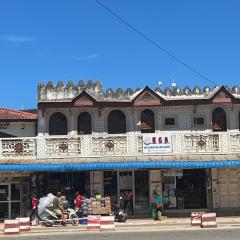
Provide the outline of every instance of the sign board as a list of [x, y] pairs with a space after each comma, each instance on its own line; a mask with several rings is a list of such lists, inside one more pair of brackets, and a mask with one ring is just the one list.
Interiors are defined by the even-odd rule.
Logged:
[[172, 152], [172, 144], [171, 135], [167, 133], [163, 133], [165, 134], [159, 134], [143, 135], [143, 153], [148, 153], [152, 154], [157, 153], [168, 153]]
[[176, 177], [174, 176], [178, 177], [182, 177], [183, 175], [183, 170], [181, 169], [162, 169], [162, 171], [165, 177], [166, 176], [172, 176]]

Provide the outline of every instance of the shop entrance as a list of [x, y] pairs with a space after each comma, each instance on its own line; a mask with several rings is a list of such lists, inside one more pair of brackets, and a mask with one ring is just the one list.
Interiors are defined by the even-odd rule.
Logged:
[[206, 173], [205, 169], [173, 169], [171, 170], [167, 170], [164, 172], [163, 187], [163, 192], [164, 204], [166, 208], [190, 209], [198, 209], [207, 207], [207, 187], [206, 189], [207, 181]]
[[[104, 171], [104, 195], [111, 197], [112, 202], [118, 202], [121, 195], [128, 200], [125, 204], [127, 204], [127, 210], [129, 215], [143, 214], [147, 214], [149, 211], [149, 170], [120, 170], [118, 171]], [[124, 207], [124, 202], [123, 205]]]
[[1, 220], [5, 219], [9, 219], [19, 217], [20, 209], [21, 198], [20, 183], [3, 183], [5, 184], [0, 184], [0, 218]]
[[[177, 199], [182, 199], [182, 203], [185, 209], [190, 209], [205, 208], [207, 207], [206, 184], [205, 170], [203, 169], [184, 169], [183, 172], [183, 176], [181, 177], [177, 177], [176, 186], [176, 195]], [[181, 201], [177, 201], [178, 204]]]

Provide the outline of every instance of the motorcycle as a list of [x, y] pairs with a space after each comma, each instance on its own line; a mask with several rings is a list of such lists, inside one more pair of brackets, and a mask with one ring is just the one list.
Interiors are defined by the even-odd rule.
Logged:
[[42, 224], [48, 227], [50, 227], [54, 225], [60, 225], [60, 224], [65, 226], [68, 223], [72, 224], [73, 226], [77, 226], [79, 222], [74, 210], [68, 207], [68, 201], [62, 201], [62, 202], [60, 206], [62, 212], [64, 216], [64, 219], [60, 219], [58, 215], [53, 211], [52, 206], [52, 202], [55, 196], [51, 194], [48, 194], [46, 197], [40, 198], [40, 202], [39, 215], [40, 216], [42, 220]]
[[112, 211], [115, 218], [115, 221], [118, 222], [126, 222], [127, 218], [127, 214], [122, 207], [123, 205], [123, 199], [124, 198], [120, 197], [119, 202], [119, 204], [116, 203], [112, 205]]
[[71, 225], [75, 226], [79, 225], [79, 222], [77, 214], [76, 214], [74, 209], [70, 208], [69, 205], [68, 201], [63, 201], [60, 207], [61, 207], [62, 212], [66, 218], [67, 218], [66, 223], [73, 224]]

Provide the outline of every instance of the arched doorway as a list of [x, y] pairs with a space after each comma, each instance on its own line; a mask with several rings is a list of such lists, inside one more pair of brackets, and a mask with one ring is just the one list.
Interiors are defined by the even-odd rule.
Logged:
[[119, 134], [126, 133], [126, 118], [123, 112], [119, 110], [114, 110], [110, 112], [108, 116], [108, 133], [111, 134]]
[[141, 119], [141, 133], [155, 133], [155, 127], [154, 112], [152, 110], [146, 109], [142, 111], [141, 114], [140, 121]]
[[212, 113], [212, 127], [213, 131], [227, 131], [226, 114], [224, 110], [221, 108], [219, 107], [215, 109], [214, 110]]
[[52, 114], [49, 120], [49, 135], [67, 135], [68, 131], [68, 125], [66, 116], [63, 113], [57, 112], [53, 114]]
[[92, 127], [91, 116], [90, 114], [86, 112], [83, 112], [79, 114], [77, 122], [78, 126], [78, 134], [91, 134], [92, 132]]

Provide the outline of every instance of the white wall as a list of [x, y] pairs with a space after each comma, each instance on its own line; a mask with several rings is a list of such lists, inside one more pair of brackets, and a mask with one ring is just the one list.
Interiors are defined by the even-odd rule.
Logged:
[[[55, 112], [61, 112], [66, 115], [68, 122], [68, 131], [70, 135], [77, 134], [77, 118], [80, 112], [88, 112], [92, 118], [92, 124], [93, 134], [107, 133], [107, 120], [109, 112], [113, 110], [120, 110], [126, 115], [126, 125], [128, 133], [140, 133], [140, 128], [138, 125], [141, 113], [144, 109], [149, 109], [153, 111], [155, 116], [155, 126], [156, 132], [168, 131], [175, 132], [188, 132], [199, 131], [212, 132], [211, 122], [212, 124], [212, 111], [219, 106], [225, 110], [227, 118], [227, 125], [228, 131], [235, 131], [239, 129], [238, 115], [240, 110], [240, 104], [230, 104], [226, 105], [216, 104], [211, 104], [209, 105], [198, 105], [194, 107], [193, 105], [149, 107], [144, 108], [140, 107], [134, 108], [129, 107], [123, 108], [104, 108], [99, 110], [98, 108], [70, 108], [46, 109], [43, 118], [40, 110], [39, 113], [39, 118], [38, 135], [48, 135], [48, 122], [51, 115]], [[204, 117], [204, 126], [194, 126], [193, 121], [194, 117]], [[176, 124], [175, 126], [165, 126], [164, 122], [165, 118], [175, 118]]]

